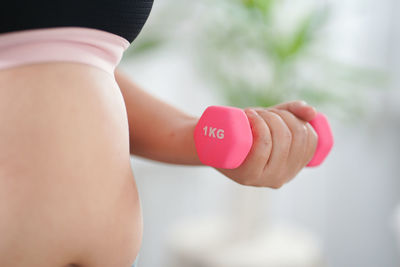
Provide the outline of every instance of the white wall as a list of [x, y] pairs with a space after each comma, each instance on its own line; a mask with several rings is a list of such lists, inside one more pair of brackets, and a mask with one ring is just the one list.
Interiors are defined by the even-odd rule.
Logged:
[[[400, 258], [396, 250], [394, 233], [390, 223], [395, 204], [400, 202], [400, 96], [398, 92], [384, 91], [376, 94], [369, 115], [350, 125], [333, 120], [332, 125], [335, 137], [335, 147], [324, 165], [319, 168], [303, 170], [296, 179], [279, 190], [265, 190], [265, 203], [258, 207], [263, 213], [263, 218], [273, 222], [285, 221], [312, 231], [320, 238], [329, 266], [336, 267], [357, 266], [370, 267], [383, 266], [388, 267], [400, 265]], [[139, 263], [141, 267], [151, 267], [162, 266], [168, 255], [165, 249], [165, 241], [168, 227], [181, 218], [198, 214], [229, 213], [236, 186], [211, 168], [176, 166], [146, 161], [133, 157], [132, 164], [142, 202], [144, 218], [144, 240]], [[400, 4], [395, 0], [363, 0], [331, 1], [337, 10], [333, 23], [329, 29], [331, 49], [334, 56], [356, 63], [384, 68], [393, 73], [395, 77], [389, 87], [399, 88], [400, 84], [400, 26], [396, 14], [400, 9]], [[120, 66], [137, 82], [150, 92], [192, 114], [199, 115], [208, 106], [219, 102], [206, 90], [207, 86], [197, 75], [190, 63], [190, 51], [171, 47], [147, 57], [142, 57]]]

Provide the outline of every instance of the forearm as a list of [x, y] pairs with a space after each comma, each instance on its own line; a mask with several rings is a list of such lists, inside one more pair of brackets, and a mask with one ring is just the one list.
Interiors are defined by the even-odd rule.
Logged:
[[127, 111], [129, 125], [130, 139], [130, 154], [139, 156], [154, 160], [168, 163], [190, 165], [201, 165], [195, 147], [193, 137], [193, 132], [198, 119], [183, 112], [163, 101], [140, 89], [136, 84], [132, 82], [128, 76], [117, 69], [115, 72], [115, 77], [123, 95]]

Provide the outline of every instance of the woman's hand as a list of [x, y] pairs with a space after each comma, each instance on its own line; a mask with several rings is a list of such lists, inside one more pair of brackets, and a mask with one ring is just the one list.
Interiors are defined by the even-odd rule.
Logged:
[[216, 168], [217, 170], [238, 183], [244, 185], [262, 187], [279, 188], [284, 184], [296, 176], [301, 169], [306, 166], [313, 156], [317, 145], [317, 135], [311, 126], [307, 122], [313, 119], [316, 114], [316, 110], [302, 101], [293, 101], [274, 106], [269, 108], [247, 108], [244, 110], [249, 120], [252, 129], [253, 137], [253, 144], [249, 153], [243, 163], [237, 169], [226, 169]]

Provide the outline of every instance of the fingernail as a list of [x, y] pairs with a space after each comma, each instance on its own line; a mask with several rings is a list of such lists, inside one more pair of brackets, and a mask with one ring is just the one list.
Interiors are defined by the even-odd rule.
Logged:
[[313, 112], [317, 113], [317, 111], [315, 107], [311, 107], [313, 111]]
[[308, 105], [306, 101], [302, 100], [300, 101], [300, 105], [304, 106]]

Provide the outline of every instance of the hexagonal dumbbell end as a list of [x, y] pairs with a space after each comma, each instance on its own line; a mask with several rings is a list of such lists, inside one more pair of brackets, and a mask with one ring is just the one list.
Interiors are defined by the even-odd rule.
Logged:
[[252, 131], [247, 117], [243, 110], [235, 107], [219, 106], [209, 106], [204, 112], [196, 125], [194, 133], [194, 139], [196, 148], [200, 161], [206, 165], [218, 168], [233, 169], [241, 165], [251, 148], [253, 141]]
[[325, 159], [329, 153], [333, 146], [334, 141], [333, 140], [333, 135], [328, 120], [324, 114], [318, 112], [315, 118], [309, 122], [314, 129], [318, 136], [318, 141], [317, 145], [316, 150], [312, 159], [307, 165], [307, 167], [314, 167], [320, 165]]

